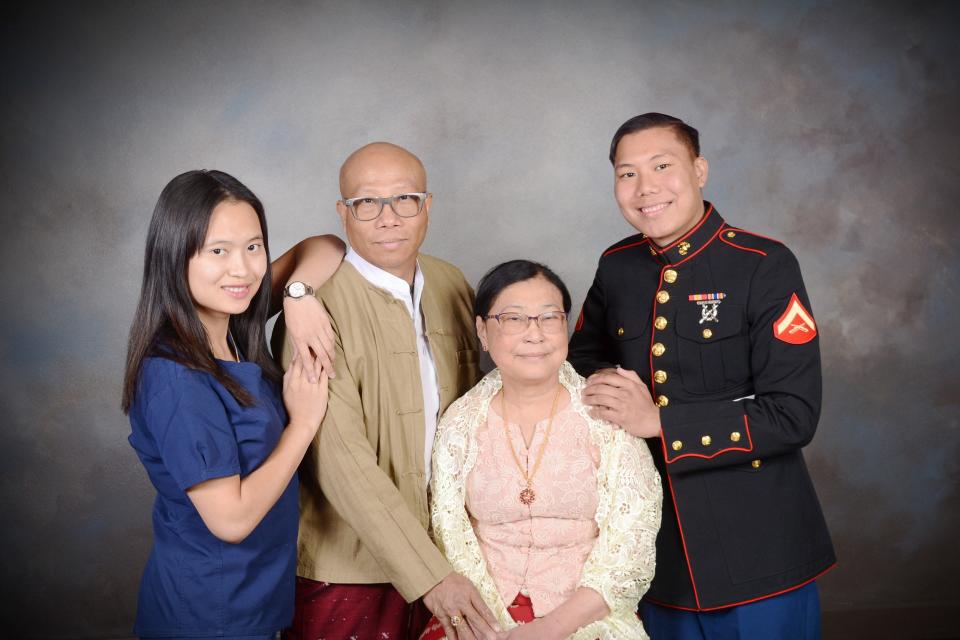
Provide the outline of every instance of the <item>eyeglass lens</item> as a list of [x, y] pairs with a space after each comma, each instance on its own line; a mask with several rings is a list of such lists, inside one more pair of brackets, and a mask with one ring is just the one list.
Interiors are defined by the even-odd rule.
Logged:
[[422, 198], [417, 194], [401, 194], [388, 198], [362, 198], [354, 201], [352, 207], [357, 218], [362, 221], [373, 220], [379, 216], [384, 205], [384, 200], [388, 201], [397, 215], [403, 217], [414, 217], [419, 213], [422, 205]]
[[526, 314], [512, 313], [503, 313], [498, 316], [498, 320], [504, 333], [507, 334], [519, 334], [526, 330], [531, 320], [536, 321], [542, 331], [546, 333], [556, 333], [563, 330], [564, 318], [564, 314], [557, 312], [550, 312], [535, 316], [527, 316]]

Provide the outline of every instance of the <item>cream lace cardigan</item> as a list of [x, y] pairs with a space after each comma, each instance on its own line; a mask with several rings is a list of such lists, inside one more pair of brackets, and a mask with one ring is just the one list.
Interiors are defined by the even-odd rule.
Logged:
[[[655, 568], [655, 540], [660, 523], [662, 494], [660, 478], [645, 442], [590, 416], [579, 398], [585, 380], [565, 361], [559, 372], [559, 380], [569, 392], [574, 410], [586, 420], [594, 445], [600, 450], [600, 463], [597, 475], [599, 500], [595, 518], [600, 534], [582, 570], [578, 586], [591, 588], [600, 594], [610, 609], [607, 617], [578, 629], [570, 640], [635, 640], [648, 638], [635, 613], [639, 600], [649, 587]], [[474, 434], [486, 416], [491, 401], [502, 385], [500, 371], [494, 370], [448, 408], [438, 426], [433, 452], [431, 520], [434, 539], [456, 571], [472, 581], [504, 629], [516, 627], [487, 568], [465, 506], [466, 481], [477, 459], [478, 449]]]

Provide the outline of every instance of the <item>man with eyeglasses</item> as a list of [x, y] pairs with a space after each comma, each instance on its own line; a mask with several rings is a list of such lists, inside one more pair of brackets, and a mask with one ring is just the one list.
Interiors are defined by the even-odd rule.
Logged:
[[[416, 638], [429, 618], [423, 604], [461, 639], [493, 638], [496, 621], [468, 579], [456, 574], [429, 537], [428, 487], [432, 447], [438, 414], [479, 380], [478, 356], [472, 311], [473, 292], [460, 271], [444, 261], [418, 253], [427, 231], [432, 196], [427, 191], [425, 168], [415, 155], [396, 145], [379, 142], [363, 146], [346, 159], [340, 171], [341, 200], [336, 204], [350, 247], [339, 270], [315, 293], [326, 309], [335, 333], [336, 378], [331, 378], [329, 407], [316, 439], [305, 457], [301, 474], [300, 523], [296, 613], [288, 638]], [[285, 366], [293, 356], [280, 321], [273, 344], [283, 341]]]

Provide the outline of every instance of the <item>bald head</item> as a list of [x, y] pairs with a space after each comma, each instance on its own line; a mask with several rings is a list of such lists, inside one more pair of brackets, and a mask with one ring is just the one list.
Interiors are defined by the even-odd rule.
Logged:
[[[398, 215], [393, 203], [385, 206], [381, 203], [380, 213], [375, 217], [360, 221], [345, 201], [356, 198], [391, 199], [397, 196], [408, 196], [426, 192], [426, 172], [420, 160], [406, 149], [386, 142], [375, 142], [360, 148], [347, 158], [340, 170], [340, 189], [343, 200], [337, 201], [337, 209], [351, 248], [368, 262], [412, 284], [415, 276], [417, 255], [426, 235], [432, 196], [427, 194], [418, 211], [412, 215], [404, 208], [405, 216]], [[408, 199], [404, 199], [405, 205], [412, 202]]]
[[362, 191], [378, 184], [405, 184], [414, 191], [426, 191], [426, 172], [419, 158], [404, 148], [387, 142], [373, 142], [362, 147], [352, 153], [344, 162], [340, 169], [339, 182], [342, 198], [349, 198], [361, 195], [388, 196], [395, 193], [377, 193]]

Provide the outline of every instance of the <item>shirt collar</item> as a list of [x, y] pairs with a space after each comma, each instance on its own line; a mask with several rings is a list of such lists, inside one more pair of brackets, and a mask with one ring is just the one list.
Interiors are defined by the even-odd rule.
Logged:
[[[411, 300], [411, 286], [404, 280], [374, 265], [355, 252], [353, 248], [349, 247], [344, 260], [353, 265], [363, 278], [372, 284], [387, 291], [396, 298], [402, 300]], [[418, 261], [415, 268], [414, 283], [412, 301], [415, 308], [419, 306], [424, 284], [423, 274]]]
[[682, 262], [692, 257], [716, 238], [719, 231], [724, 224], [724, 220], [710, 202], [704, 201], [705, 213], [699, 222], [691, 230], [668, 246], [663, 248], [656, 246], [653, 242], [649, 242], [649, 248], [651, 256], [660, 263], [672, 265]]

